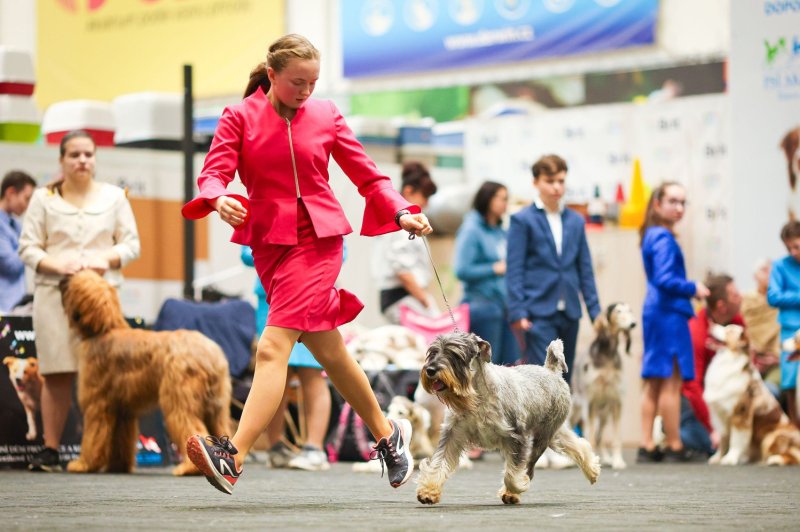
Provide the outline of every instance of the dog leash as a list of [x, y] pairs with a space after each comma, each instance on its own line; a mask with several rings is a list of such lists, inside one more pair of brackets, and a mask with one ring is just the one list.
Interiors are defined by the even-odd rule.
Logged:
[[[453, 325], [454, 332], [460, 332], [451, 307], [448, 301], [439, 275], [430, 250], [426, 236], [422, 234], [422, 240], [424, 244], [433, 270], [442, 296]], [[408, 239], [410, 240], [414, 240], [416, 236], [414, 232], [410, 232]]]

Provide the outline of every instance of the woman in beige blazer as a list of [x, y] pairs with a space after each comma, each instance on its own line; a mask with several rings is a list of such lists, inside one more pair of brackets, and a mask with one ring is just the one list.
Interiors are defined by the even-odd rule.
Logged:
[[124, 192], [121, 188], [94, 180], [96, 143], [86, 131], [74, 131], [67, 134], [60, 143], [60, 160], [62, 178], [49, 186], [35, 190], [24, 220], [19, 249], [23, 261], [36, 272], [33, 308], [33, 320], [40, 372], [44, 378], [41, 405], [44, 433], [44, 450], [34, 456], [29, 466], [31, 470], [50, 471], [61, 469], [58, 450], [65, 422], [72, 403], [72, 390], [78, 367], [75, 334], [70, 330], [62, 307], [59, 283], [63, 278], [84, 269], [92, 269], [105, 277], [113, 286], [119, 286], [122, 279], [120, 268], [139, 256], [140, 244], [133, 212]]

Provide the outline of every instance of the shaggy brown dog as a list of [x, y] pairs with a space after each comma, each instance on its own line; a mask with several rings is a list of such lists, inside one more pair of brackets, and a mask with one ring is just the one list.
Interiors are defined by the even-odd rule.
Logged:
[[186, 456], [186, 441], [193, 434], [226, 434], [230, 432], [230, 413], [231, 386], [227, 359], [217, 344], [198, 332], [182, 330], [157, 332], [130, 328], [122, 314], [116, 290], [98, 274], [86, 269], [61, 284], [63, 305], [71, 326], [83, 337], [79, 349], [78, 401], [84, 416], [84, 427], [79, 458], [69, 463], [67, 469], [71, 472], [130, 472], [134, 469], [139, 416], [159, 406], [162, 411], [169, 436], [184, 460], [172, 470], [175, 475], [196, 474], [197, 470]]

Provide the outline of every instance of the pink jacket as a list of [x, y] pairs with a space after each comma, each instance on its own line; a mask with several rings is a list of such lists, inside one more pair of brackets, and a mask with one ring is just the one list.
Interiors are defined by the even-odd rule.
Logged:
[[[374, 236], [398, 230], [394, 217], [400, 209], [408, 209], [413, 213], [419, 213], [421, 208], [407, 202], [392, 186], [391, 180], [380, 172], [359, 143], [334, 104], [326, 100], [309, 99], [298, 110], [291, 123], [278, 114], [263, 91], [259, 89], [240, 103], [226, 108], [218, 124], [211, 147], [198, 180], [199, 195], [183, 207], [182, 215], [190, 219], [202, 218], [213, 211], [213, 200], [224, 195], [235, 197], [248, 209], [248, 217], [233, 233], [231, 242], [256, 247], [262, 244], [296, 245], [297, 241], [297, 198], [303, 198], [318, 238], [349, 234], [353, 231], [329, 184], [328, 165], [331, 154], [366, 200], [361, 235]], [[247, 190], [247, 198], [225, 191], [237, 171]]]

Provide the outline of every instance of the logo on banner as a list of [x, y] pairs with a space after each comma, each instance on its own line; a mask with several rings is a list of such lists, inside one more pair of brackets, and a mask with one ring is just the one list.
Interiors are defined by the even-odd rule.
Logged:
[[764, 12], [766, 16], [775, 15], [780, 15], [789, 13], [800, 14], [800, 0], [768, 0], [764, 2]]
[[499, 14], [504, 18], [510, 20], [516, 20], [525, 16], [530, 6], [530, 0], [495, 0], [495, 6]]
[[362, 13], [362, 26], [366, 34], [375, 37], [387, 33], [392, 26], [394, 21], [394, 10], [392, 4], [389, 0], [372, 0], [364, 5]]
[[449, 5], [449, 11], [452, 19], [459, 24], [465, 26], [475, 24], [480, 18], [484, 8], [484, 0], [450, 0]]
[[407, 24], [412, 30], [419, 32], [425, 31], [433, 26], [436, 21], [438, 14], [438, 3], [434, 0], [410, 0], [406, 2], [404, 10], [404, 17]]
[[791, 60], [800, 55], [800, 38], [796, 34], [790, 43], [786, 37], [780, 37], [773, 41], [764, 38], [764, 43], [766, 56], [765, 57], [767, 65], [773, 66], [778, 60], [783, 59]]
[[763, 88], [774, 93], [781, 99], [794, 99], [800, 97], [800, 54], [800, 35], [789, 36], [778, 36], [771, 38], [764, 38], [763, 43], [764, 62], [763, 83]]

